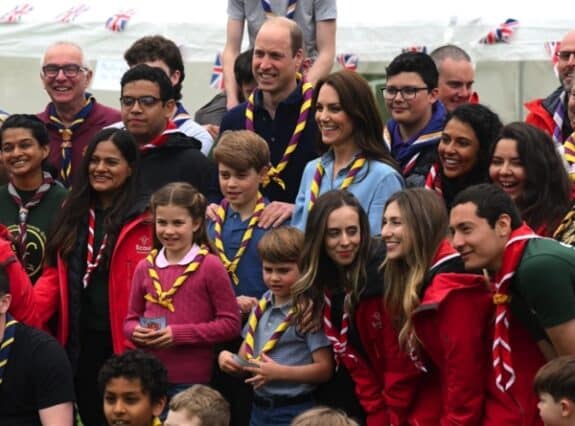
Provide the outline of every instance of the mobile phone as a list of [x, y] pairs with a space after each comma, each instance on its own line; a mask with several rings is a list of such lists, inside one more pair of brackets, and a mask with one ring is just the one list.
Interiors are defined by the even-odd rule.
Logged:
[[232, 354], [233, 359], [239, 366], [244, 367], [256, 366], [257, 365], [253, 362], [248, 360], [241, 357], [236, 354]]

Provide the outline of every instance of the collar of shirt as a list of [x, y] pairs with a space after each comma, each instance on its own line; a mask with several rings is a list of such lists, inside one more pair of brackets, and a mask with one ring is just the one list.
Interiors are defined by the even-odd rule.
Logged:
[[[200, 249], [198, 245], [194, 243], [191, 248], [188, 252], [181, 260], [177, 262], [177, 265], [185, 266], [192, 262], [198, 253]], [[171, 265], [170, 264], [167, 259], [165, 253], [165, 248], [162, 247], [156, 258], [155, 262], [155, 266], [159, 268], [165, 268]]]

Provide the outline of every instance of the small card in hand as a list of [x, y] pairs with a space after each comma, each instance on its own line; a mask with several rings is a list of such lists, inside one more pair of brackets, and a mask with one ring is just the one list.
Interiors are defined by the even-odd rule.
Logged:
[[155, 331], [162, 329], [166, 327], [166, 318], [164, 317], [156, 317], [152, 318], [140, 317], [140, 325], [145, 328], [154, 330]]

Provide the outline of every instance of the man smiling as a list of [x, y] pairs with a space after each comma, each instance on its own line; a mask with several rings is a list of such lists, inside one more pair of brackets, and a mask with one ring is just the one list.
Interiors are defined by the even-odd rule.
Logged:
[[[456, 197], [450, 215], [450, 225], [453, 235], [452, 244], [460, 253], [466, 269], [472, 271], [485, 270], [494, 286], [495, 322], [493, 341], [493, 361], [485, 412], [485, 424], [535, 424], [537, 417], [537, 399], [532, 391], [531, 384], [537, 369], [545, 362], [542, 352], [549, 357], [560, 355], [575, 355], [575, 249], [550, 239], [540, 238], [526, 225], [522, 223], [519, 213], [512, 199], [500, 188], [490, 184], [482, 184], [467, 188]], [[498, 406], [507, 398], [511, 398], [506, 404], [508, 409]]]
[[83, 153], [88, 143], [96, 133], [104, 127], [118, 121], [121, 114], [116, 110], [105, 106], [99, 103], [86, 91], [92, 79], [92, 72], [81, 48], [77, 44], [66, 42], [59, 42], [49, 47], [45, 52], [42, 64], [41, 77], [44, 88], [51, 100], [44, 112], [39, 113], [38, 117], [45, 123], [50, 135], [50, 154], [48, 160], [49, 164], [59, 171], [58, 178], [66, 187], [71, 185], [77, 170], [82, 160]]
[[140, 201], [146, 202], [154, 191], [168, 183], [179, 181], [190, 183], [205, 195], [208, 195], [208, 188], [215, 177], [215, 167], [200, 151], [201, 146], [200, 142], [181, 133], [170, 119], [175, 102], [173, 98], [172, 85], [167, 75], [159, 68], [141, 64], [128, 70], [121, 79], [121, 108], [122, 120], [126, 129], [133, 135], [141, 150], [141, 159], [138, 189]]

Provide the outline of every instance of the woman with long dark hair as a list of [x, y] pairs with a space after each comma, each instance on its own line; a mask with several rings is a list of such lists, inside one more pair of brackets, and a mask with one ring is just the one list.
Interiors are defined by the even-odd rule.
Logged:
[[496, 142], [491, 149], [489, 175], [492, 182], [503, 189], [515, 202], [521, 214], [522, 219], [537, 233], [544, 236], [552, 236], [571, 206], [571, 184], [563, 162], [556, 150], [551, 137], [539, 129], [523, 122], [515, 122], [504, 126]]

